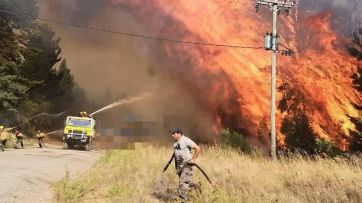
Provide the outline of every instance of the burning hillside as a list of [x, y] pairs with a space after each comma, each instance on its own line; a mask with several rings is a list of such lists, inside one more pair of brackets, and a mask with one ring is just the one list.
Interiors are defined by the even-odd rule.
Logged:
[[[326, 12], [306, 17], [300, 12], [296, 12], [290, 17], [283, 17], [282, 32], [284, 39], [289, 38], [288, 44], [297, 49], [297, 56], [289, 59], [281, 58], [278, 82], [287, 81], [298, 84], [308, 101], [308, 112], [313, 122], [313, 126], [320, 136], [335, 138], [341, 133], [346, 134], [353, 126], [349, 120], [348, 115], [356, 116], [358, 112], [353, 108], [351, 103], [359, 98], [353, 91], [350, 77], [355, 66], [355, 61], [346, 53], [344, 41], [333, 32], [330, 25], [331, 21], [329, 13]], [[172, 70], [179, 81], [185, 88], [196, 90], [191, 92], [196, 97], [201, 97], [203, 102], [221, 121], [220, 125], [243, 130], [254, 135], [258, 119], [269, 112], [269, 70], [262, 69], [270, 65], [269, 52], [251, 49], [236, 49], [200, 47], [194, 47], [164, 43], [164, 51], [172, 60]], [[150, 32], [165, 36], [173, 36], [187, 40], [196, 40], [208, 42], [231, 42], [243, 45], [260, 45], [263, 33], [270, 30], [270, 25], [265, 23], [266, 18], [255, 14], [252, 1], [235, 3], [235, 1], [215, 1], [180, 2], [173, 4], [163, 1], [142, 1], [112, 0], [113, 4], [124, 6], [140, 21], [144, 23]]]
[[[191, 119], [194, 124], [200, 118], [212, 116], [207, 125], [203, 125], [199, 131], [214, 126], [214, 130], [227, 127], [252, 137], [256, 134], [258, 123], [261, 118], [269, 115], [270, 85], [270, 54], [262, 49], [251, 49], [205, 46], [197, 46], [158, 41], [144, 41], [138, 50], [148, 56], [157, 68], [166, 72], [180, 92], [189, 96], [195, 104], [195, 109], [204, 114]], [[348, 135], [348, 130], [354, 128], [348, 116], [357, 116], [359, 112], [354, 109], [351, 103], [362, 99], [353, 89], [350, 78], [356, 66], [356, 62], [346, 52], [346, 42], [350, 41], [342, 31], [333, 28], [337, 21], [335, 16], [331, 16], [331, 9], [335, 9], [337, 0], [332, 2], [333, 6], [320, 5], [313, 1], [306, 3], [302, 2], [298, 7], [289, 17], [280, 16], [281, 22], [279, 26], [282, 44], [298, 51], [294, 57], [278, 57], [278, 86], [285, 82], [289, 82], [299, 88], [305, 97], [304, 102], [307, 106], [307, 112], [314, 129], [319, 135], [339, 142], [343, 147], [342, 138]], [[94, 0], [97, 13], [103, 10], [114, 13], [119, 12], [126, 13], [134, 18], [149, 35], [166, 38], [183, 40], [257, 47], [262, 46], [263, 35], [271, 29], [270, 20], [270, 13], [266, 12], [255, 13], [254, 1], [218, 0], [181, 1], [143, 0], [109, 0], [108, 3]], [[92, 22], [92, 16], [85, 15], [88, 22]], [[278, 113], [278, 127], [283, 115]], [[76, 4], [69, 0], [66, 2]], [[318, 6], [324, 8], [318, 10]], [[308, 10], [304, 8], [314, 8]]]

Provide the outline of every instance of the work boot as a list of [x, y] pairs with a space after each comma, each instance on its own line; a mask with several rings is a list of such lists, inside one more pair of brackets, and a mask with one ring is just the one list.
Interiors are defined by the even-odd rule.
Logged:
[[201, 194], [202, 193], [201, 188], [201, 182], [197, 182], [199, 183], [191, 183], [190, 186], [191, 187], [193, 188]]
[[188, 199], [188, 194], [186, 193], [188, 193], [187, 189], [183, 186], [181, 186], [178, 191], [180, 200], [182, 201], [180, 202], [184, 202], [188, 201], [189, 197]]

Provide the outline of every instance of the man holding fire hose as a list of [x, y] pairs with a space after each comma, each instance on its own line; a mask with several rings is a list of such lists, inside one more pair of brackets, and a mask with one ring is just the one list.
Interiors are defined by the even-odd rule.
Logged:
[[45, 136], [45, 134], [40, 130], [38, 130], [36, 136], [37, 136], [39, 148], [43, 148], [41, 147], [45, 146], [43, 140]]
[[[175, 141], [176, 141], [173, 146], [174, 150], [174, 154], [173, 156], [175, 160], [176, 168], [176, 172], [179, 177], [179, 187], [178, 192], [181, 200], [186, 201], [188, 200], [188, 190], [193, 189], [191, 188], [201, 191], [201, 183], [195, 183], [192, 181], [193, 171], [192, 165], [196, 163], [195, 162], [201, 151], [201, 148], [194, 142], [189, 138], [183, 135], [181, 128], [173, 128], [169, 131]], [[191, 149], [195, 149], [195, 153], [192, 156]]]
[[19, 130], [16, 130], [15, 133], [16, 141], [16, 145], [17, 149], [19, 146], [18, 146], [20, 143], [21, 148], [24, 148], [24, 142], [23, 144], [24, 136]]

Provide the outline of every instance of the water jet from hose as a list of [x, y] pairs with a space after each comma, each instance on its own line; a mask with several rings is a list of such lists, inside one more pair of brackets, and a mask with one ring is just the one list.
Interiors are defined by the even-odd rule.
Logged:
[[92, 116], [96, 114], [112, 108], [126, 104], [132, 103], [137, 101], [142, 100], [151, 95], [149, 93], [145, 93], [139, 96], [128, 98], [122, 99], [118, 101], [108, 105], [88, 115], [91, 116]]

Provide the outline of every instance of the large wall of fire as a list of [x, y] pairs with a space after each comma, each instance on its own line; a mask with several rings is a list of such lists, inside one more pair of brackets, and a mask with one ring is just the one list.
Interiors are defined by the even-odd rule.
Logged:
[[[145, 70], [152, 75], [152, 71], [161, 72], [162, 77], [167, 77], [167, 84], [161, 83], [154, 90], [168, 105], [178, 101], [170, 98], [181, 95], [187, 99], [184, 109], [189, 107], [187, 102], [192, 103], [192, 109], [197, 109], [199, 115], [189, 119], [190, 124], [184, 125], [192, 131], [192, 127], [199, 126], [195, 123], [204, 120], [196, 130], [201, 134], [213, 134], [223, 127], [228, 127], [252, 137], [256, 135], [258, 123], [262, 117], [269, 115], [270, 84], [270, 53], [261, 49], [248, 49], [192, 45], [166, 42], [132, 39], [127, 38], [122, 40], [134, 40], [130, 45], [140, 58], [145, 58], [146, 63], [152, 64], [151, 73], [149, 66]], [[280, 15], [280, 23], [278, 27], [283, 45], [297, 51], [293, 57], [278, 57], [278, 86], [286, 82], [301, 90], [304, 96], [308, 114], [314, 129], [319, 136], [336, 141], [349, 135], [349, 130], [354, 128], [348, 116], [358, 116], [359, 112], [351, 104], [362, 100], [352, 87], [351, 76], [358, 64], [347, 52], [346, 47], [351, 40], [353, 30], [357, 25], [362, 8], [362, 4], [355, 1], [312, 1], [299, 1], [298, 6], [289, 16]], [[49, 3], [39, 2], [42, 14], [95, 26], [110, 26], [114, 30], [122, 30], [129, 27], [131, 31], [142, 32], [147, 35], [191, 41], [259, 47], [263, 45], [263, 35], [271, 29], [271, 13], [265, 9], [255, 14], [255, 2], [246, 0], [200, 0], [196, 1], [162, 0], [95, 0], [87, 1], [86, 5], [74, 0], [65, 0]], [[66, 33], [62, 27], [55, 25], [55, 29], [60, 32], [66, 43], [80, 36], [69, 37], [69, 29]], [[278, 112], [278, 127], [284, 114]], [[168, 91], [168, 84], [177, 91]], [[75, 74], [76, 78], [82, 81], [82, 76]], [[66, 56], [71, 58], [71, 49]], [[75, 63], [77, 59], [69, 59]], [[277, 97], [281, 99], [281, 92]], [[163, 111], [170, 111], [168, 107]], [[278, 134], [281, 139], [284, 135]], [[111, 45], [101, 45], [106, 47]]]

